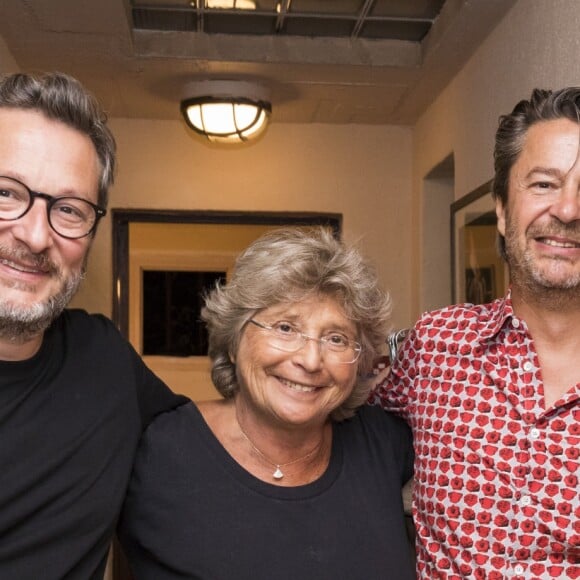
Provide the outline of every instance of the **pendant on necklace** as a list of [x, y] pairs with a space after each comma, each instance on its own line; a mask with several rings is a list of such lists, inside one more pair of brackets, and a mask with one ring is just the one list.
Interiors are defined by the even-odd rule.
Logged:
[[284, 475], [279, 466], [276, 466], [276, 469], [272, 475], [273, 478], [277, 480], [278, 480], [282, 479]]

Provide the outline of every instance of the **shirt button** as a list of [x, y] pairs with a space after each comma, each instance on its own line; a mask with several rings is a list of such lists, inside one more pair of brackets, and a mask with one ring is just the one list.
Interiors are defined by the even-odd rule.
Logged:
[[[523, 495], [521, 499], [521, 503], [523, 506], [527, 506], [530, 505], [531, 501], [531, 497], [528, 495]], [[518, 573], [519, 575], [519, 572]]]
[[532, 428], [529, 433], [531, 438], [534, 439], [538, 439], [540, 435], [540, 433], [539, 429], [535, 428]]
[[518, 565], [515, 566], [514, 571], [517, 575], [519, 575], [523, 574], [524, 570], [523, 566], [518, 564]]
[[519, 328], [520, 324], [520, 320], [514, 317], [515, 318], [512, 318], [512, 324], [514, 328]]
[[523, 364], [523, 370], [527, 372], [529, 372], [533, 370], [534, 366], [532, 362], [530, 361], [525, 361]]

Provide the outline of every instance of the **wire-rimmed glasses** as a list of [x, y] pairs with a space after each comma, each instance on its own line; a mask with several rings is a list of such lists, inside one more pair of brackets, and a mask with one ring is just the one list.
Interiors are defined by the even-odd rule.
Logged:
[[302, 348], [309, 340], [317, 342], [324, 353], [327, 360], [342, 364], [354, 364], [358, 359], [362, 350], [362, 346], [357, 342], [350, 339], [340, 332], [332, 332], [319, 338], [310, 336], [300, 331], [288, 322], [280, 322], [270, 325], [251, 319], [248, 321], [263, 330], [268, 339], [269, 344], [276, 349], [287, 352], [296, 352]]
[[56, 233], [65, 238], [74, 239], [85, 237], [93, 232], [99, 220], [106, 214], [106, 210], [87, 200], [77, 197], [69, 196], [55, 197], [45, 193], [34, 191], [18, 180], [10, 177], [0, 176], [0, 220], [7, 221], [13, 221], [22, 218], [32, 207], [36, 198], [46, 199], [47, 216], [49, 224]]

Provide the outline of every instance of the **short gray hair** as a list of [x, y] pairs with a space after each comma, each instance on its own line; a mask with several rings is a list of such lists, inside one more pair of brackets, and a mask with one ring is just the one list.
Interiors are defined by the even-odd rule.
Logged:
[[[521, 100], [514, 108], [510, 114], [501, 116], [496, 134], [494, 154], [494, 164], [495, 174], [493, 182], [492, 192], [494, 199], [501, 201], [502, 207], [507, 205], [509, 181], [511, 169], [517, 160], [523, 148], [527, 132], [531, 126], [539, 122], [565, 118], [579, 124], [580, 87], [569, 87], [554, 91], [549, 90], [533, 89], [530, 100]], [[501, 253], [505, 256], [505, 238], [500, 235], [499, 245]]]
[[29, 109], [43, 113], [47, 118], [59, 121], [89, 137], [95, 147], [100, 165], [98, 204], [106, 209], [108, 201], [108, 191], [114, 180], [116, 161], [116, 145], [114, 137], [106, 124], [107, 117], [96, 99], [75, 79], [62, 73], [49, 73], [37, 76], [23, 73], [17, 73], [0, 78], [0, 108]]
[[266, 234], [251, 244], [238, 258], [230, 281], [226, 284], [218, 284], [207, 297], [201, 316], [208, 326], [212, 381], [224, 398], [232, 398], [238, 390], [235, 365], [229, 356], [237, 351], [243, 327], [259, 311], [281, 303], [298, 301], [309, 295], [322, 294], [336, 299], [348, 318], [355, 323], [362, 349], [358, 365], [358, 375], [356, 385], [348, 399], [332, 413], [333, 419], [340, 420], [351, 416], [356, 408], [367, 400], [370, 388], [369, 380], [376, 357], [383, 352], [390, 327], [391, 299], [381, 288], [374, 267], [352, 246], [348, 246], [335, 239], [330, 231], [321, 227], [312, 229], [282, 228]]

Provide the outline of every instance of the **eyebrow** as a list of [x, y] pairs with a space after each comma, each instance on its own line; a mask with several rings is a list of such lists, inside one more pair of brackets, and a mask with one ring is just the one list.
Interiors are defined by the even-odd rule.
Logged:
[[566, 176], [568, 172], [563, 172], [557, 168], [536, 166], [531, 169], [525, 176], [527, 178], [533, 177], [535, 174], [539, 174], [553, 177], [561, 179]]

